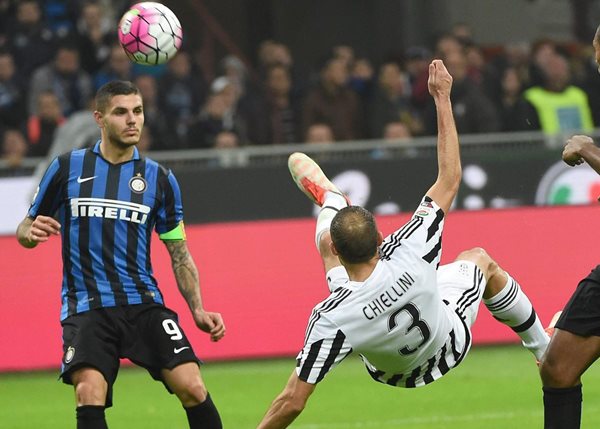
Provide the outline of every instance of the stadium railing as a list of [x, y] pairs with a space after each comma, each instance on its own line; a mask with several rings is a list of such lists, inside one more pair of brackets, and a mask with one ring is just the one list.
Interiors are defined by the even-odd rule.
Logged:
[[[423, 154], [429, 154], [436, 149], [436, 137], [432, 136], [415, 138], [403, 141], [369, 140], [337, 142], [333, 143], [250, 146], [233, 149], [199, 149], [164, 151], [150, 151], [150, 157], [171, 168], [192, 168], [207, 169], [237, 167], [275, 165], [286, 161], [288, 155], [296, 150], [317, 156], [326, 156], [328, 161], [341, 161], [375, 159], [404, 159]], [[519, 152], [535, 150], [541, 147], [550, 148], [560, 148], [571, 134], [546, 135], [540, 132], [512, 132], [507, 133], [473, 134], [460, 136], [461, 150], [465, 153], [500, 151], [517, 156]], [[28, 175], [40, 175], [50, 159], [59, 154], [55, 151], [47, 158], [25, 158], [19, 167], [10, 167], [5, 160], [0, 160], [0, 177], [10, 177]], [[90, 130], [89, 134], [64, 135], [57, 146], [65, 151], [75, 147], [81, 147], [93, 140], [98, 130]], [[600, 128], [589, 134], [595, 138], [600, 137]]]

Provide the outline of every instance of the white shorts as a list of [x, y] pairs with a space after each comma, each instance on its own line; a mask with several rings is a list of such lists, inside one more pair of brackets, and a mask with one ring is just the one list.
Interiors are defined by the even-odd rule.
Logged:
[[442, 299], [448, 307], [461, 316], [469, 328], [474, 324], [487, 282], [481, 271], [474, 262], [465, 260], [459, 260], [439, 267], [437, 273], [438, 288]]

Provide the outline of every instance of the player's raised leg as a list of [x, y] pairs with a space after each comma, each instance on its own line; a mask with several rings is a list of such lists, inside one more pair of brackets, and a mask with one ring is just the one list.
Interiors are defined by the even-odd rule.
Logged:
[[314, 203], [318, 205], [321, 209], [317, 218], [315, 233], [315, 243], [323, 260], [326, 272], [333, 267], [341, 265], [337, 256], [333, 255], [329, 247], [330, 239], [329, 231], [331, 223], [333, 219], [339, 210], [349, 205], [349, 201], [327, 177], [315, 161], [303, 153], [296, 152], [291, 155], [288, 160], [288, 167], [294, 181], [300, 190]]
[[[331, 240], [329, 230], [333, 219], [338, 211], [350, 204], [349, 200], [326, 176], [316, 162], [305, 154], [296, 152], [291, 155], [288, 160], [288, 167], [294, 181], [300, 190], [314, 203], [318, 205], [321, 209], [317, 218], [315, 233], [315, 242], [323, 261], [325, 271], [328, 275], [328, 284], [332, 290], [332, 282], [336, 276], [329, 275], [331, 270], [337, 267], [341, 267], [338, 257], [331, 252], [330, 245]], [[335, 273], [347, 276], [343, 267], [338, 269], [345, 273]]]
[[487, 280], [483, 296], [484, 303], [495, 319], [510, 327], [520, 337], [525, 348], [534, 354], [538, 361], [542, 358], [550, 339], [539, 319], [529, 299], [523, 292], [519, 284], [482, 248], [476, 248], [461, 253], [456, 260], [469, 260], [474, 262], [479, 268]]

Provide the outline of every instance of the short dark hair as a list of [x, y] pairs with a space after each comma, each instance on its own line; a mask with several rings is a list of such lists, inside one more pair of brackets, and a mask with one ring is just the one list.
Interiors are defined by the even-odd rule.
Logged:
[[97, 92], [95, 98], [96, 110], [100, 112], [104, 112], [109, 104], [111, 99], [115, 96], [119, 95], [140, 94], [139, 89], [132, 82], [128, 81], [115, 80], [107, 83], [100, 87]]
[[357, 206], [350, 206], [342, 209], [338, 212], [332, 221], [330, 229], [331, 238], [336, 249], [340, 256], [345, 262], [352, 263], [361, 263], [366, 262], [375, 256], [377, 252], [378, 242], [378, 231], [375, 219], [372, 213], [361, 207]]

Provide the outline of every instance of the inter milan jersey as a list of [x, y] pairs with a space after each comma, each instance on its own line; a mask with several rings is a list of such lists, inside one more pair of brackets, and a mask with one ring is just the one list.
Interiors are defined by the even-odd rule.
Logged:
[[152, 270], [150, 252], [151, 235], [154, 228], [161, 235], [177, 227], [183, 218], [181, 196], [178, 184], [172, 173], [154, 161], [140, 156], [136, 147], [132, 160], [113, 165], [101, 156], [99, 142], [91, 149], [76, 150], [54, 159], [43, 177], [28, 214], [32, 219], [39, 215], [55, 216], [62, 226], [62, 245], [63, 271], [61, 320], [71, 315], [98, 308], [145, 303], [164, 303]]
[[[440, 297], [437, 285], [437, 270], [441, 256], [441, 244], [444, 213], [434, 201], [425, 197], [409, 222], [385, 239], [380, 249], [380, 259], [371, 275], [363, 282], [350, 282], [344, 270], [337, 280], [329, 278], [331, 285], [337, 281], [337, 285], [330, 296], [314, 308], [307, 327], [305, 344], [297, 359], [297, 373], [300, 379], [312, 384], [318, 383], [327, 373], [352, 352], [359, 353], [372, 377], [378, 381], [400, 387], [415, 387], [425, 385], [439, 378], [460, 362], [470, 345], [470, 334], [465, 324], [458, 315], [447, 307]], [[338, 275], [331, 270], [330, 277]]]

